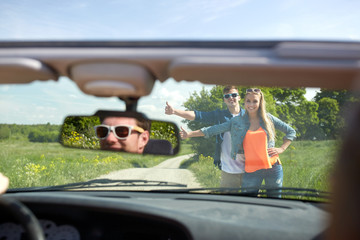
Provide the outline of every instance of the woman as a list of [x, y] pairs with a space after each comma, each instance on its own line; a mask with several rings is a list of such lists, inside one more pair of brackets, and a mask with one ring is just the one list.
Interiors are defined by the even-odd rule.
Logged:
[[[190, 132], [186, 132], [183, 128], [180, 134], [183, 139], [191, 137], [198, 137], [202, 136], [209, 137], [227, 131], [231, 131], [231, 154], [233, 161], [244, 161], [244, 166], [245, 174], [243, 178], [242, 188], [246, 191], [256, 194], [258, 192], [263, 180], [265, 180], [265, 188], [270, 189], [274, 189], [272, 196], [281, 197], [279, 188], [282, 188], [283, 172], [279, 155], [284, 152], [291, 142], [296, 136], [295, 130], [279, 119], [266, 112], [266, 105], [263, 93], [260, 89], [254, 88], [246, 89], [245, 102], [244, 106], [246, 113], [244, 116], [240, 116], [233, 118], [229, 121], [222, 124], [213, 126]], [[283, 144], [278, 148], [275, 147], [275, 128], [287, 134], [283, 140]]]

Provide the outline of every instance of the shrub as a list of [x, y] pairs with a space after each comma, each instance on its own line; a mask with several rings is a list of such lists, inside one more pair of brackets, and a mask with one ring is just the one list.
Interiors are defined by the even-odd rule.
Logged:
[[165, 122], [156, 121], [152, 121], [151, 125], [150, 138], [153, 139], [159, 139], [168, 140], [172, 145], [174, 147], [178, 145], [176, 134], [176, 130], [174, 124]]
[[216, 188], [220, 186], [221, 174], [221, 170], [218, 169], [213, 163], [213, 158], [209, 156], [205, 156], [201, 154], [200, 155], [197, 161], [192, 162], [192, 163], [189, 168], [195, 175], [197, 180], [203, 187]]
[[42, 132], [38, 130], [34, 130], [29, 133], [28, 138], [30, 142], [58, 142], [59, 140], [59, 133], [56, 131], [46, 132]]
[[67, 135], [64, 133], [62, 133], [62, 138], [61, 140], [64, 145], [69, 147], [73, 147], [85, 149], [100, 149], [100, 144], [98, 138], [94, 136], [92, 137], [88, 137], [84, 134], [76, 132], [77, 131], [72, 131], [71, 133]]
[[0, 140], [5, 139], [9, 139], [11, 134], [11, 131], [9, 127], [5, 125], [0, 125]]

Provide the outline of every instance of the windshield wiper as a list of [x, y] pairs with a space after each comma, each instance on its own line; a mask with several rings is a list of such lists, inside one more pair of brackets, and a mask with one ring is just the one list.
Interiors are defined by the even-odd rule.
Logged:
[[20, 188], [10, 189], [6, 192], [19, 192], [19, 191], [23, 192], [44, 191], [62, 191], [66, 190], [89, 189], [109, 188], [120, 187], [130, 187], [128, 188], [135, 187], [175, 187], [186, 188], [188, 185], [176, 183], [163, 181], [141, 180], [123, 180], [101, 179], [95, 179], [84, 182], [71, 183], [62, 185], [50, 186], [40, 187]]
[[179, 189], [168, 189], [150, 190], [156, 192], [165, 192], [188, 193], [199, 193], [218, 194], [222, 194], [238, 196], [266, 197], [271, 198], [279, 198], [277, 197], [280, 193], [282, 199], [283, 198], [294, 197], [294, 199], [305, 198], [309, 199], [310, 198], [323, 199], [330, 200], [330, 193], [325, 191], [315, 190], [317, 189], [295, 188], [291, 188], [286, 187], [282, 188], [271, 188], [273, 189], [265, 188], [260, 188], [260, 191], [258, 193], [254, 193], [255, 188], [201, 188]]

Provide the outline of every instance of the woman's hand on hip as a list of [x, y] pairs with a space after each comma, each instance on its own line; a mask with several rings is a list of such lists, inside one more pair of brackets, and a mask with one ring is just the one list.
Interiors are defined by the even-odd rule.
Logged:
[[278, 155], [284, 152], [284, 149], [282, 148], [278, 148], [272, 147], [274, 148], [270, 148], [266, 149], [268, 150], [268, 155], [269, 153], [270, 157], [272, 157], [276, 155]]

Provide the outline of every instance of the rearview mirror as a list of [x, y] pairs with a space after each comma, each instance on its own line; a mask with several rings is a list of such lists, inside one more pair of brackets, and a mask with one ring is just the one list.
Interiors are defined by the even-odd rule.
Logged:
[[135, 112], [99, 111], [91, 116], [67, 116], [63, 124], [61, 132], [60, 141], [63, 146], [67, 147], [85, 149], [105, 150], [143, 154], [168, 155], [174, 155], [178, 153], [180, 140], [178, 127], [174, 123], [149, 119], [143, 114]]

